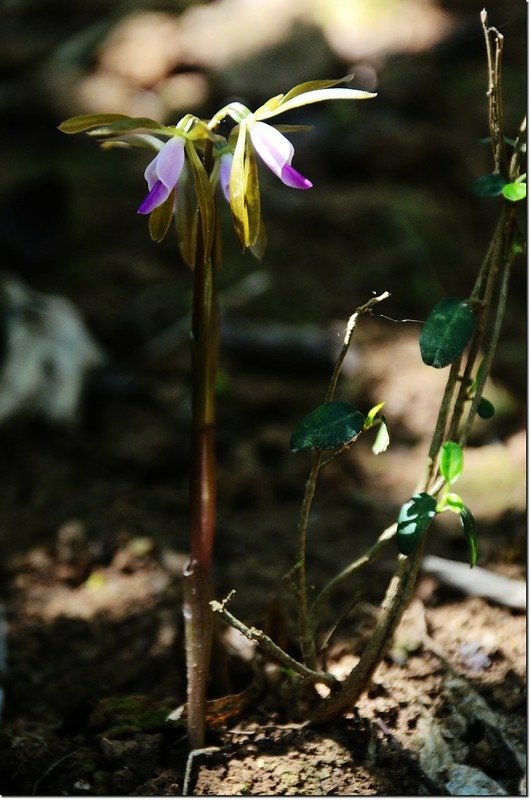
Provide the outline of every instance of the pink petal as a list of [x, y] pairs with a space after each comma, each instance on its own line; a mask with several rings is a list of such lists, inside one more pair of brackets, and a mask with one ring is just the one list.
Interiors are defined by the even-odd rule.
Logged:
[[160, 151], [155, 160], [156, 177], [167, 187], [171, 190], [176, 184], [181, 174], [184, 164], [185, 159], [184, 140], [181, 136], [171, 138]]
[[287, 186], [298, 189], [308, 189], [313, 187], [312, 182], [303, 176], [290, 165], [288, 164], [283, 167], [279, 176], [282, 182]]
[[229, 153], [226, 153], [221, 156], [220, 161], [219, 181], [222, 191], [228, 203], [230, 199], [230, 192], [229, 187], [230, 179], [230, 175], [233, 159], [233, 155]]
[[144, 177], [148, 185], [148, 189], [151, 191], [158, 179], [156, 165], [158, 154], [147, 166], [144, 173]]
[[309, 189], [314, 185], [291, 166], [294, 150], [293, 146], [289, 140], [275, 128], [263, 122], [255, 122], [250, 127], [250, 134], [252, 143], [260, 157], [285, 185], [299, 189]]
[[150, 213], [167, 199], [173, 188], [165, 186], [160, 180], [157, 180], [153, 186], [149, 193], [139, 207], [137, 213], [146, 215]]
[[294, 149], [291, 143], [286, 137], [273, 127], [264, 122], [254, 122], [250, 127], [250, 134], [252, 143], [258, 154], [270, 169], [279, 177], [282, 169], [286, 164], [290, 164], [294, 153]]

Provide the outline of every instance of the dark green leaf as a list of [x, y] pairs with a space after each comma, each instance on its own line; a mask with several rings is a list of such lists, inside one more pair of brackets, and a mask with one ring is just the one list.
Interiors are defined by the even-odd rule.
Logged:
[[422, 329], [419, 342], [423, 362], [436, 368], [443, 368], [454, 362], [461, 355], [473, 332], [475, 324], [475, 316], [470, 306], [463, 300], [452, 298], [448, 298], [439, 302], [432, 311]]
[[436, 513], [436, 501], [434, 497], [426, 493], [417, 493], [401, 507], [398, 517], [397, 532], [397, 545], [400, 552], [405, 555], [410, 555], [414, 550], [418, 543], [429, 526]]
[[440, 470], [441, 474], [449, 484], [454, 483], [459, 478], [462, 473], [464, 461], [464, 457], [462, 449], [457, 443], [450, 441], [445, 441], [441, 447], [440, 462]]
[[349, 404], [341, 402], [329, 402], [319, 406], [301, 420], [291, 438], [290, 449], [294, 452], [309, 448], [316, 450], [327, 450], [336, 448], [349, 442], [355, 438], [363, 428], [365, 416]]
[[516, 182], [507, 184], [503, 188], [503, 196], [508, 200], [512, 202], [518, 202], [526, 198], [526, 182]]
[[493, 197], [501, 194], [507, 182], [499, 173], [492, 173], [481, 176], [473, 182], [470, 188], [471, 193], [480, 197]]
[[495, 407], [490, 401], [485, 398], [481, 398], [477, 408], [477, 414], [483, 419], [489, 419], [493, 417], [495, 413]]
[[464, 533], [468, 543], [471, 568], [475, 566], [477, 562], [478, 552], [478, 548], [475, 533], [475, 520], [473, 515], [469, 508], [465, 506], [461, 512], [460, 517]]

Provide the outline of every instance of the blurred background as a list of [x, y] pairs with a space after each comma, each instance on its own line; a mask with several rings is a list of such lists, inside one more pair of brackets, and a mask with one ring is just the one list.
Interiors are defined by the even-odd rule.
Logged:
[[[264, 169], [261, 179], [269, 244], [262, 264], [239, 252], [224, 208], [224, 265], [220, 279], [226, 306], [220, 388], [220, 457], [227, 470], [227, 492], [252, 506], [255, 488], [242, 489], [262, 467], [238, 452], [254, 436], [256, 424], [291, 426], [322, 394], [341, 322], [374, 291], [392, 293], [381, 312], [395, 319], [423, 319], [440, 297], [467, 295], [499, 210], [497, 201], [470, 196], [470, 182], [491, 169], [486, 112], [486, 68], [479, 14], [483, 2], [420, 0], [221, 0], [212, 2], [2, 0], [0, 14], [3, 41], [0, 56], [0, 118], [4, 164], [0, 181], [0, 261], [3, 274], [20, 280], [27, 290], [61, 295], [74, 303], [93, 337], [79, 360], [101, 368], [67, 425], [41, 426], [42, 406], [24, 415], [14, 402], [2, 424], [5, 476], [0, 490], [3, 546], [8, 549], [55, 535], [58, 525], [87, 514], [113, 538], [119, 524], [139, 532], [161, 532], [186, 549], [185, 525], [175, 525], [176, 515], [186, 517], [188, 382], [187, 319], [192, 281], [171, 235], [161, 246], [150, 243], [145, 219], [135, 213], [145, 188], [142, 174], [149, 156], [143, 151], [102, 151], [86, 137], [64, 137], [55, 128], [62, 119], [78, 113], [118, 112], [174, 122], [188, 111], [207, 117], [232, 98], [253, 106], [303, 80], [353, 74], [352, 86], [377, 91], [377, 99], [361, 103], [330, 103], [298, 110], [281, 121], [313, 124], [312, 132], [294, 134], [296, 167], [315, 183], [312, 192], [289, 191]], [[404, 446], [418, 444], [429, 432], [442, 376], [421, 366], [415, 349], [418, 325], [379, 320], [365, 325], [354, 348], [346, 393], [359, 402], [386, 400], [391, 427]], [[506, 327], [495, 366], [497, 417], [476, 434], [482, 442], [514, 439], [524, 422], [525, 360], [524, 280], [521, 262], [515, 266]], [[525, 107], [525, 4], [520, 0], [498, 0], [488, 13], [505, 37], [504, 88], [506, 135], [514, 137]], [[368, 491], [378, 494], [377, 480], [400, 497], [412, 476], [394, 463], [392, 452], [374, 468], [386, 473], [369, 479]], [[522, 472], [509, 461], [505, 506], [520, 497]], [[285, 445], [278, 430], [264, 446], [274, 470]], [[30, 361], [35, 341], [26, 343], [20, 358]], [[241, 419], [241, 403], [252, 419]]]
[[[63, 118], [80, 113], [118, 112], [174, 122], [188, 111], [207, 118], [227, 101], [238, 98], [252, 107], [304, 80], [353, 74], [352, 86], [379, 92], [377, 99], [361, 103], [330, 103], [298, 110], [281, 121], [313, 124], [312, 132], [294, 134], [296, 167], [315, 183], [312, 192], [291, 191], [262, 169], [263, 208], [270, 241], [262, 264], [238, 252], [226, 209], [222, 209], [225, 247], [221, 284], [226, 310], [220, 384], [220, 459], [227, 478], [220, 513], [232, 521], [231, 505], [253, 507], [262, 468], [272, 476], [287, 457], [285, 438], [301, 414], [321, 398], [343, 321], [374, 292], [391, 291], [382, 313], [395, 319], [423, 319], [438, 300], [447, 295], [466, 296], [498, 215], [498, 201], [470, 196], [470, 182], [491, 169], [486, 110], [486, 68], [479, 14], [483, 3], [428, 0], [217, 0], [213, 2], [2, 0], [0, 14], [3, 41], [0, 56], [0, 122], [4, 152], [0, 189], [0, 261], [3, 274], [18, 279], [26, 290], [60, 295], [75, 304], [91, 335], [77, 361], [98, 369], [78, 406], [74, 390], [66, 424], [42, 425], [69, 388], [61, 382], [48, 404], [12, 403], [2, 422], [5, 477], [0, 490], [3, 548], [52, 539], [65, 520], [90, 517], [93, 536], [112, 543], [121, 524], [135, 533], [161, 534], [186, 549], [186, 485], [189, 375], [186, 327], [192, 282], [171, 234], [162, 245], [153, 245], [136, 208], [145, 191], [143, 171], [150, 156], [142, 151], [101, 151], [94, 140], [61, 135], [55, 127]], [[343, 393], [359, 403], [385, 400], [396, 448], [370, 468], [366, 491], [397, 501], [414, 479], [417, 460], [406, 470], [401, 447], [425, 446], [444, 376], [422, 367], [416, 349], [418, 324], [373, 319], [363, 325], [354, 348]], [[525, 383], [525, 296], [522, 263], [516, 263], [507, 320], [495, 367], [497, 417], [477, 430], [477, 444], [507, 440], [520, 455]], [[504, 88], [506, 135], [514, 137], [525, 107], [525, 4], [520, 0], [499, 0], [487, 11], [505, 37]], [[487, 476], [508, 472], [495, 513], [521, 503], [522, 463], [490, 465]], [[265, 435], [264, 457], [239, 451]], [[21, 359], [29, 364], [38, 337], [22, 346]]]

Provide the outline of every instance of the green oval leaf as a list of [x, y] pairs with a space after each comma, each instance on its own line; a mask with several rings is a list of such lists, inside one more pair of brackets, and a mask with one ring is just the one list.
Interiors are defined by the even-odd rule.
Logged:
[[440, 460], [440, 473], [449, 484], [453, 484], [459, 478], [462, 473], [464, 461], [464, 457], [462, 449], [457, 443], [450, 441], [445, 441], [441, 447]]
[[397, 525], [397, 545], [400, 552], [405, 555], [411, 554], [426, 531], [436, 513], [436, 501], [434, 497], [426, 493], [419, 493], [412, 496], [401, 508], [398, 516]]
[[482, 175], [473, 182], [470, 187], [471, 193], [479, 197], [491, 197], [498, 196], [502, 193], [503, 189], [507, 182], [499, 173], [492, 173], [490, 174]]
[[512, 202], [518, 202], [522, 200], [526, 199], [526, 183], [521, 182], [519, 183], [510, 183], [506, 184], [503, 188], [503, 196], [508, 200]]
[[365, 416], [349, 404], [335, 401], [322, 404], [303, 418], [297, 426], [291, 438], [290, 445], [291, 452], [297, 452], [304, 449], [323, 450], [334, 449], [351, 441], [360, 433], [363, 428]]
[[478, 552], [478, 548], [475, 533], [475, 520], [473, 514], [466, 505], [460, 513], [460, 518], [463, 529], [469, 548], [470, 566], [471, 568], [475, 566], [477, 562]]
[[495, 412], [495, 407], [490, 401], [485, 398], [481, 398], [477, 408], [477, 414], [483, 419], [490, 419], [494, 416]]
[[422, 360], [428, 365], [437, 368], [443, 368], [454, 362], [461, 355], [473, 332], [475, 324], [475, 316], [470, 306], [463, 300], [455, 298], [448, 298], [439, 302], [431, 312], [421, 332], [419, 341]]

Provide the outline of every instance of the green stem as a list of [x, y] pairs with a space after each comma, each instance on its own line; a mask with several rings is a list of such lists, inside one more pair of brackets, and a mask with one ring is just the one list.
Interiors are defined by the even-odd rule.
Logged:
[[313, 626], [309, 612], [306, 563], [307, 537], [309, 517], [316, 489], [316, 485], [323, 457], [322, 452], [316, 452], [313, 457], [311, 470], [307, 482], [299, 520], [298, 531], [296, 565], [296, 579], [297, 605], [299, 621], [300, 640], [303, 662], [310, 670], [315, 670], [317, 657], [315, 641], [313, 633]]
[[[316, 489], [317, 479], [322, 468], [333, 461], [336, 455], [325, 461], [323, 451], [318, 451], [313, 457], [311, 469], [307, 482], [299, 519], [298, 530], [296, 564], [292, 571], [296, 577], [296, 589], [299, 624], [299, 636], [304, 664], [311, 669], [315, 670], [317, 659], [315, 636], [315, 626], [312, 612], [309, 606], [306, 563], [307, 541], [309, 517]], [[370, 313], [376, 304], [386, 299], [390, 296], [389, 292], [384, 292], [380, 295], [373, 297], [357, 309], [351, 316], [348, 321], [342, 347], [336, 360], [332, 376], [326, 393], [325, 402], [333, 401], [343, 363], [349, 349], [358, 317], [363, 313]]]

